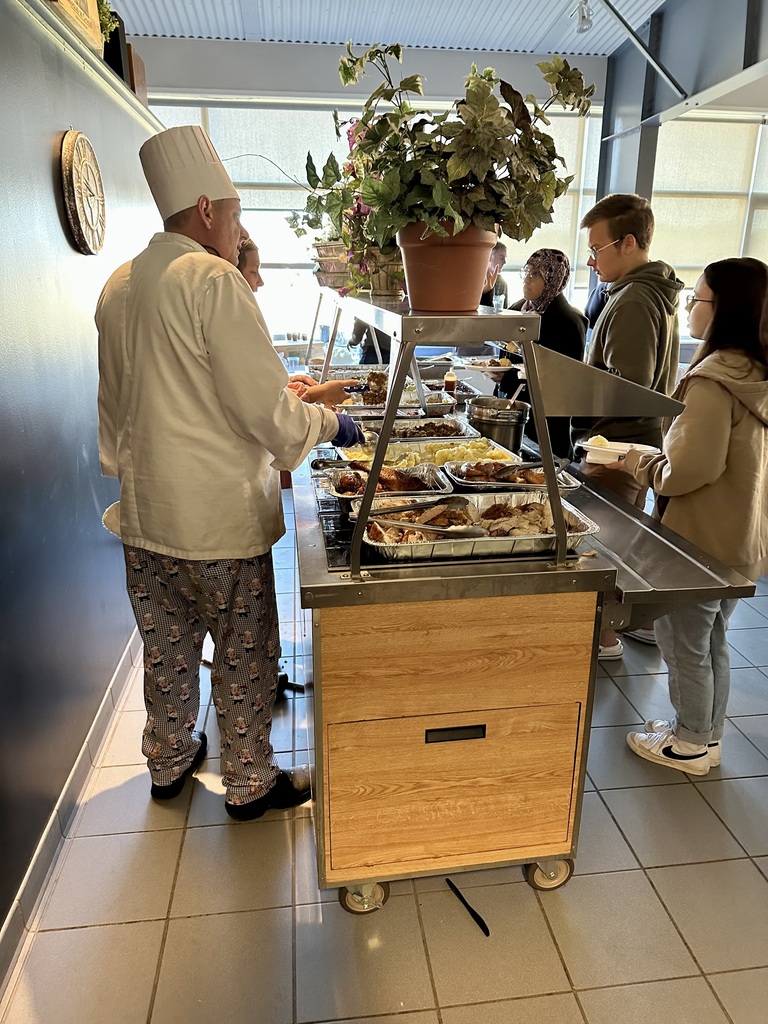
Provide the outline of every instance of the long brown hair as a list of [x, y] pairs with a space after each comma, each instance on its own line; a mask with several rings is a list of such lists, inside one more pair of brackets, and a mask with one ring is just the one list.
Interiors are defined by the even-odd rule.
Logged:
[[761, 336], [761, 320], [768, 295], [768, 266], [759, 260], [748, 257], [726, 259], [709, 264], [704, 270], [703, 275], [706, 283], [713, 293], [713, 318], [697, 351], [691, 365], [695, 365], [714, 352], [726, 349], [742, 353], [756, 363], [768, 367], [768, 322]]

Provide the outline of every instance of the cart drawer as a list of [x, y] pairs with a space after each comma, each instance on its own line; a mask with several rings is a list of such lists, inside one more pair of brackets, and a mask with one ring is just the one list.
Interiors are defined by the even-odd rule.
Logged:
[[423, 862], [424, 870], [434, 865], [438, 871], [442, 860], [499, 852], [499, 859], [515, 859], [515, 852], [568, 841], [581, 704], [569, 703], [361, 722], [343, 722], [327, 726], [328, 776], [328, 805], [331, 838], [330, 863], [333, 870], [380, 868], [405, 862]]

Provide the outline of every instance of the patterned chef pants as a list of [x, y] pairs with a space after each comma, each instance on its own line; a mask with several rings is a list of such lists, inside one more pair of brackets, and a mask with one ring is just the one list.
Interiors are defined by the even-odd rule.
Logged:
[[279, 629], [271, 554], [240, 560], [184, 561], [139, 548], [124, 546], [128, 594], [144, 644], [144, 692], [147, 717], [142, 746], [155, 785], [168, 785], [189, 767], [198, 746], [192, 736], [199, 710], [199, 670], [204, 636], [210, 632], [216, 646], [210, 680], [221, 737], [221, 769], [229, 803], [242, 804], [263, 796], [270, 789], [279, 769], [269, 740], [280, 652]]

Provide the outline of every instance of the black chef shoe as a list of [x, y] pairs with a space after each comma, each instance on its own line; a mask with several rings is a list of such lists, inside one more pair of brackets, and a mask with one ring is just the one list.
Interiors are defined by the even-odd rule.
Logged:
[[172, 799], [182, 792], [186, 778], [200, 765], [207, 755], [207, 738], [205, 733], [201, 731], [192, 731], [192, 738], [199, 741], [199, 747], [189, 767], [173, 782], [164, 786], [157, 785], [153, 783], [151, 787], [151, 795], [153, 799], [160, 800]]
[[265, 796], [244, 804], [233, 804], [225, 801], [225, 808], [230, 817], [242, 821], [252, 820], [260, 817], [269, 809], [285, 809], [300, 805], [308, 801], [311, 797], [309, 765], [302, 765], [295, 767], [281, 770], [277, 776], [273, 787]]

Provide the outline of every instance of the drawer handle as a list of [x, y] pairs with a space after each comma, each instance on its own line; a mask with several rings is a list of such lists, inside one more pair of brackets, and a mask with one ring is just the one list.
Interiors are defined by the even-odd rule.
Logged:
[[486, 738], [486, 724], [478, 724], [459, 727], [455, 727], [432, 729], [425, 730], [425, 743], [436, 743], [456, 741], [482, 739]]

